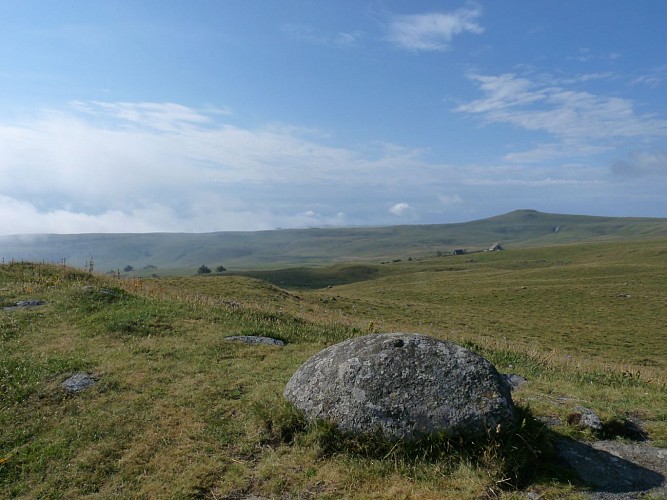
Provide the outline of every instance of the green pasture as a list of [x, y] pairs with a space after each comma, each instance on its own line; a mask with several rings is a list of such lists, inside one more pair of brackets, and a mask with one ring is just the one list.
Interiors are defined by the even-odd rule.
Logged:
[[[577, 498], [584, 485], [554, 457], [552, 440], [565, 436], [586, 440], [602, 437], [566, 423], [578, 405], [594, 409], [602, 419], [607, 433], [626, 418], [640, 423], [655, 446], [667, 446], [667, 340], [663, 326], [667, 301], [667, 239], [556, 245], [377, 263], [358, 262], [325, 267], [213, 275], [119, 279], [62, 266], [21, 263], [0, 265], [0, 307], [26, 299], [43, 299], [44, 306], [0, 312], [0, 497], [11, 498], [241, 498], [251, 494], [273, 498], [478, 498], [499, 496], [517, 499], [531, 491], [545, 498]], [[457, 341], [489, 358], [503, 372], [520, 374], [529, 382], [513, 394], [523, 417], [514, 435], [465, 449], [437, 440], [416, 445], [346, 438], [325, 425], [308, 425], [282, 398], [283, 385], [302, 362], [324, 347], [354, 336], [383, 331], [412, 331]], [[71, 374], [83, 371], [93, 374], [98, 383], [79, 394], [68, 394], [59, 385]], [[224, 340], [230, 335], [267, 335], [287, 341], [286, 347], [250, 346]], [[538, 419], [550, 419], [558, 424], [547, 429]]]

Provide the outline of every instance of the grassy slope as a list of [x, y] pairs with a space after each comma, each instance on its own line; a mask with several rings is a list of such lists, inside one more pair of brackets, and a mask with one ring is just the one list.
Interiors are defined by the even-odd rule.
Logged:
[[[127, 265], [132, 265], [139, 274], [192, 274], [203, 263], [213, 268], [221, 264], [230, 269], [250, 269], [305, 265], [321, 265], [338, 261], [361, 260], [386, 260], [433, 255], [439, 250], [446, 252], [456, 248], [475, 250], [485, 249], [497, 241], [510, 246], [539, 246], [578, 241], [663, 237], [667, 237], [667, 219], [617, 218], [546, 214], [528, 210], [521, 210], [493, 218], [457, 224], [400, 226], [371, 228], [346, 228], [188, 234], [48, 235], [27, 238], [0, 237], [0, 257], [6, 259], [59, 262], [64, 258], [71, 265], [84, 268], [92, 255], [99, 271], [123, 269]], [[158, 266], [159, 270], [141, 270], [148, 265]]]
[[[114, 281], [69, 269], [27, 265], [0, 265], [0, 306], [28, 298], [44, 299], [47, 305], [21, 311], [0, 311], [0, 429], [0, 497], [172, 497], [234, 498], [250, 493], [267, 496], [402, 498], [441, 498], [444, 491], [454, 498], [477, 498], [497, 492], [506, 475], [508, 456], [493, 447], [475, 458], [408, 458], [391, 449], [381, 455], [341, 450], [326, 454], [326, 433], [316, 428], [298, 432], [293, 442], [285, 433], [293, 422], [281, 399], [282, 388], [299, 364], [326, 345], [371, 331], [408, 330], [458, 340], [489, 357], [502, 370], [524, 375], [531, 382], [515, 394], [515, 401], [539, 415], [564, 419], [580, 404], [596, 410], [605, 421], [627, 417], [640, 419], [656, 444], [667, 446], [666, 343], [662, 326], [667, 278], [667, 241], [570, 245], [428, 259], [377, 266], [375, 274], [342, 266], [317, 272], [349, 284], [316, 290], [304, 286], [308, 273], [278, 274], [276, 280], [295, 280], [303, 289], [291, 291], [244, 276], [206, 276]], [[522, 466], [518, 487], [550, 496], [570, 491], [573, 477], [544, 457]], [[69, 374], [83, 369], [99, 375], [98, 385], [76, 396], [66, 395], [58, 386]], [[225, 335], [264, 334], [288, 340], [285, 348], [237, 345], [224, 341]], [[586, 438], [586, 433], [563, 424], [552, 432]]]

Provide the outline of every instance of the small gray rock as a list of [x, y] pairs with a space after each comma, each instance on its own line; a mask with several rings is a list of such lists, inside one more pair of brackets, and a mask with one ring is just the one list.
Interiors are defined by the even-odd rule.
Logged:
[[519, 375], [515, 374], [502, 374], [502, 376], [505, 381], [510, 387], [511, 390], [517, 389], [525, 384], [527, 380]]
[[35, 299], [30, 299], [26, 300], [20, 301], [16, 303], [16, 307], [34, 307], [39, 306], [44, 304], [44, 301]]
[[332, 421], [343, 431], [361, 433], [380, 431], [392, 439], [411, 439], [434, 433], [444, 433], [452, 437], [478, 438], [506, 429], [515, 421], [515, 411], [509, 388], [493, 365], [480, 356], [456, 344], [417, 334], [403, 333], [389, 333], [363, 336], [334, 345], [313, 356], [298, 369], [286, 385], [284, 396], [311, 420], [320, 419]]
[[568, 421], [577, 425], [584, 427], [589, 428], [595, 431], [602, 431], [602, 423], [598, 415], [593, 411], [589, 409], [582, 406], [578, 406], [575, 408], [577, 411], [577, 413], [571, 415]]
[[45, 302], [41, 300], [33, 299], [29, 299], [16, 302], [14, 305], [2, 308], [7, 311], [16, 310], [14, 309], [30, 308], [40, 306], [45, 304]]
[[267, 345], [284, 346], [286, 343], [280, 340], [268, 337], [260, 336], [231, 336], [224, 338], [228, 341], [233, 341], [240, 342], [252, 345], [256, 345], [263, 344]]
[[96, 383], [97, 381], [96, 377], [88, 373], [76, 373], [68, 378], [61, 384], [62, 388], [69, 392], [74, 393], [80, 392]]

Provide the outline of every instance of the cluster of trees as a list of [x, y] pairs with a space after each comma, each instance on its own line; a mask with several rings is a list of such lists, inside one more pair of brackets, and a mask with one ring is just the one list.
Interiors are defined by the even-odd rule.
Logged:
[[[213, 272], [209, 266], [205, 265], [201, 265], [196, 272], [199, 274], [207, 274]], [[223, 265], [219, 265], [215, 268], [215, 272], [219, 272], [217, 273], [228, 271]], [[134, 267], [130, 265], [126, 265], [123, 269], [124, 272], [129, 273], [134, 271]], [[148, 265], [143, 268], [146, 269], [157, 269], [157, 266], [152, 265]]]
[[[198, 268], [197, 273], [200, 274], [207, 274], [212, 272], [211, 268], [210, 268], [206, 265], [202, 265]], [[223, 272], [227, 270], [224, 266], [220, 265], [215, 268], [216, 273], [217, 272]]]
[[[131, 265], [126, 265], [123, 269], [124, 272], [128, 273], [134, 271], [134, 267]], [[157, 269], [157, 266], [150, 264], [147, 265], [143, 267], [143, 269], [148, 270], [153, 269]]]

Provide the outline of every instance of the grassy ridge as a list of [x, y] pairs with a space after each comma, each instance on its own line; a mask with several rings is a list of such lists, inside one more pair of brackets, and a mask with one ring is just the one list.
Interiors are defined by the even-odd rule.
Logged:
[[[0, 306], [31, 298], [45, 300], [45, 306], [0, 313], [0, 496], [10, 498], [146, 497], [179, 498], [238, 498], [248, 494], [313, 498], [441, 498], [446, 491], [453, 498], [477, 498], [499, 495], [518, 498], [528, 490], [549, 497], [571, 494], [577, 480], [551, 456], [549, 442], [559, 434], [592, 439], [591, 433], [566, 424], [567, 417], [579, 404], [594, 409], [607, 424], [627, 418], [641, 422], [656, 445], [667, 446], [666, 343], [661, 326], [667, 280], [667, 240], [569, 245], [427, 259], [379, 265], [290, 270], [263, 275], [264, 280], [246, 276], [197, 276], [154, 279], [112, 279], [60, 266], [20, 264], [0, 265]], [[457, 340], [489, 358], [502, 371], [520, 374], [530, 381], [513, 396], [527, 417], [519, 438], [508, 443], [495, 442], [468, 453], [435, 441], [416, 451], [380, 442], [347, 442], [325, 427], [306, 427], [282, 400], [283, 386], [300, 363], [327, 345], [371, 331], [414, 331]], [[88, 371], [98, 377], [98, 384], [75, 396], [64, 393], [59, 384], [75, 371]], [[269, 335], [289, 342], [284, 348], [235, 344], [225, 340], [226, 335]], [[532, 420], [532, 414], [562, 421], [551, 431]]]
[[421, 225], [364, 228], [330, 228], [249, 232], [223, 232], [200, 234], [103, 234], [0, 237], [0, 257], [6, 262], [17, 260], [60, 262], [64, 259], [72, 266], [85, 268], [92, 255], [97, 271], [119, 270], [130, 264], [141, 275], [193, 274], [203, 263], [213, 268], [221, 264], [230, 269], [274, 269], [287, 266], [324, 265], [335, 262], [376, 261], [422, 257], [459, 248], [482, 251], [497, 242], [514, 247], [525, 246], [541, 246], [583, 241], [667, 237], [667, 219], [597, 217], [540, 213], [532, 210], [520, 210], [496, 217], [458, 224]]

